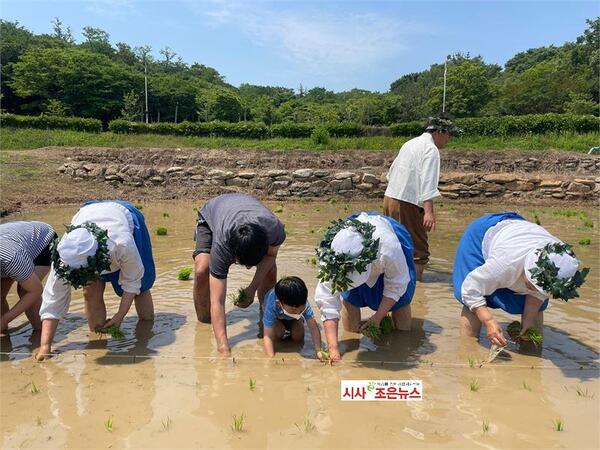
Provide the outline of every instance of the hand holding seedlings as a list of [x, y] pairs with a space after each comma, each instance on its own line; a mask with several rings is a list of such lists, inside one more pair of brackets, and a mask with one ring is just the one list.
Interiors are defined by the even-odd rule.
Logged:
[[181, 269], [180, 270], [178, 274], [178, 280], [185, 281], [186, 281], [190, 279], [190, 275], [192, 274], [193, 270], [191, 267], [185, 267]]
[[246, 308], [252, 304], [254, 300], [254, 298], [250, 296], [244, 288], [239, 288], [238, 293], [231, 296], [231, 299], [234, 305], [240, 308]]
[[386, 314], [378, 325], [375, 319], [371, 318], [361, 327], [361, 333], [366, 336], [374, 340], [380, 339], [382, 336], [386, 336], [390, 334], [395, 328], [392, 318]]
[[100, 334], [109, 334], [113, 339], [117, 340], [121, 340], [125, 339], [126, 335], [125, 334], [120, 328], [114, 325], [112, 325], [105, 328], [100, 328], [96, 329], [96, 332]]
[[543, 342], [543, 335], [540, 330], [534, 327], [530, 327], [523, 332], [520, 321], [514, 321], [507, 327], [507, 331], [511, 338], [517, 343], [532, 342], [536, 348]]

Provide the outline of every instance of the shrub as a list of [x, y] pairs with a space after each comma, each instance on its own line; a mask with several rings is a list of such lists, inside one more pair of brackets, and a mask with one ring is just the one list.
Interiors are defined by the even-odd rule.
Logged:
[[88, 118], [54, 116], [50, 115], [30, 116], [26, 116], [11, 114], [1, 114], [0, 119], [1, 125], [5, 127], [24, 128], [51, 129], [58, 129], [78, 131], [93, 132], [97, 133], [102, 131], [102, 124], [100, 120]]
[[329, 142], [330, 138], [330, 134], [327, 128], [323, 126], [319, 126], [314, 129], [311, 134], [311, 139], [315, 145], [325, 145]]
[[286, 122], [287, 123], [276, 124], [270, 127], [270, 133], [271, 137], [296, 138], [306, 138], [310, 137], [314, 127], [309, 124], [301, 124]]
[[331, 136], [336, 137], [357, 137], [365, 135], [364, 127], [360, 124], [349, 122], [341, 122], [339, 123], [334, 123], [326, 124], [325, 127]]
[[165, 227], [158, 227], [156, 231], [156, 234], [159, 236], [166, 236], [167, 234], [167, 228]]
[[391, 131], [392, 136], [415, 136], [423, 133], [424, 129], [424, 123], [419, 121], [412, 121], [410, 122], [406, 122], [394, 124], [389, 127]]

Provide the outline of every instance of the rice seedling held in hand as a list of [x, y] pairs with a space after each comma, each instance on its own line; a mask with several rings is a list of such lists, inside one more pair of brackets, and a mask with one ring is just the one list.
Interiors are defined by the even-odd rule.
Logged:
[[475, 379], [471, 381], [469, 385], [472, 392], [477, 392], [479, 389], [479, 385], [478, 380]]
[[518, 339], [521, 332], [521, 325], [519, 321], [514, 321], [509, 324], [507, 328], [507, 332], [511, 339], [516, 340]]
[[543, 341], [543, 334], [538, 329], [534, 327], [531, 327], [526, 330], [524, 338], [522, 336], [520, 340], [524, 340], [532, 342], [537, 349], [542, 343]]
[[113, 427], [114, 425], [112, 416], [110, 416], [104, 424], [107, 431], [111, 432], [113, 431]]
[[238, 292], [238, 293], [233, 295], [230, 297], [234, 305], [240, 308], [246, 308], [252, 304], [253, 300], [247, 293], [245, 289], [239, 287]]
[[192, 274], [193, 270], [191, 267], [185, 267], [181, 269], [180, 270], [178, 274], [178, 280], [186, 281], [190, 279], [190, 275]]
[[555, 431], [561, 432], [564, 431], [564, 424], [560, 418], [554, 420], [554, 427]]
[[168, 232], [167, 228], [165, 227], [158, 227], [156, 231], [156, 234], [159, 236], [166, 236]]
[[126, 338], [126, 336], [124, 332], [118, 327], [114, 325], [112, 325], [106, 328], [100, 328], [96, 330], [97, 333], [102, 334], [106, 334], [110, 335], [113, 339], [118, 340], [122, 340]]
[[255, 380], [251, 378], [249, 380], [249, 388], [252, 392], [253, 391], [256, 389], [256, 380]]
[[233, 421], [231, 427], [232, 431], [237, 432], [243, 432], [244, 430], [244, 422], [245, 416], [243, 413], [239, 416], [234, 415], [233, 417]]

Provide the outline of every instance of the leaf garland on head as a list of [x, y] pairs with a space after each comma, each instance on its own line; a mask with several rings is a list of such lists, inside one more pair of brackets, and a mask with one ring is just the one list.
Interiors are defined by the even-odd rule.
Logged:
[[66, 226], [66, 232], [67, 234], [78, 228], [83, 228], [89, 231], [97, 241], [98, 247], [94, 256], [87, 256], [87, 266], [76, 268], [63, 264], [57, 249], [59, 241], [58, 237], [53, 240], [50, 247], [51, 251], [53, 267], [58, 278], [62, 279], [76, 289], [85, 286], [91, 282], [98, 280], [101, 273], [106, 270], [110, 270], [111, 261], [108, 248], [108, 232], [92, 222], [85, 222], [77, 226]]
[[[351, 281], [348, 275], [354, 271], [362, 273], [366, 270], [368, 265], [376, 259], [379, 247], [379, 239], [374, 240], [373, 237], [375, 226], [369, 223], [362, 222], [356, 219], [349, 219], [343, 220], [332, 221], [332, 225], [328, 228], [316, 251], [316, 254], [320, 264], [320, 269], [317, 277], [321, 282], [331, 281], [332, 289], [332, 293], [339, 292], [343, 292], [349, 289]], [[331, 244], [336, 234], [343, 229], [352, 227], [362, 235], [362, 240], [363, 250], [358, 256], [353, 256], [343, 253], [337, 253], [332, 250]]]
[[560, 243], [550, 243], [542, 248], [537, 250], [538, 259], [534, 268], [529, 270], [532, 278], [543, 291], [549, 294], [554, 298], [559, 298], [565, 301], [579, 296], [577, 289], [583, 284], [590, 269], [586, 267], [580, 271], [578, 269], [573, 276], [569, 278], [558, 278], [559, 269], [552, 261], [549, 256], [553, 253], [561, 255], [566, 253], [575, 258], [571, 245]]

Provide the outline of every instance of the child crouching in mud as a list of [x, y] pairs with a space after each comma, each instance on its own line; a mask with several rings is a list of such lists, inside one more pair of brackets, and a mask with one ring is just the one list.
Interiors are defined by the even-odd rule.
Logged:
[[293, 342], [300, 343], [304, 341], [304, 320], [307, 324], [313, 341], [317, 358], [322, 359], [321, 344], [321, 334], [313, 312], [308, 300], [308, 290], [303, 280], [298, 277], [293, 276], [283, 278], [277, 282], [275, 286], [265, 296], [263, 321], [264, 333], [263, 339], [265, 352], [269, 357], [275, 356], [274, 342], [283, 340], [289, 336]]

